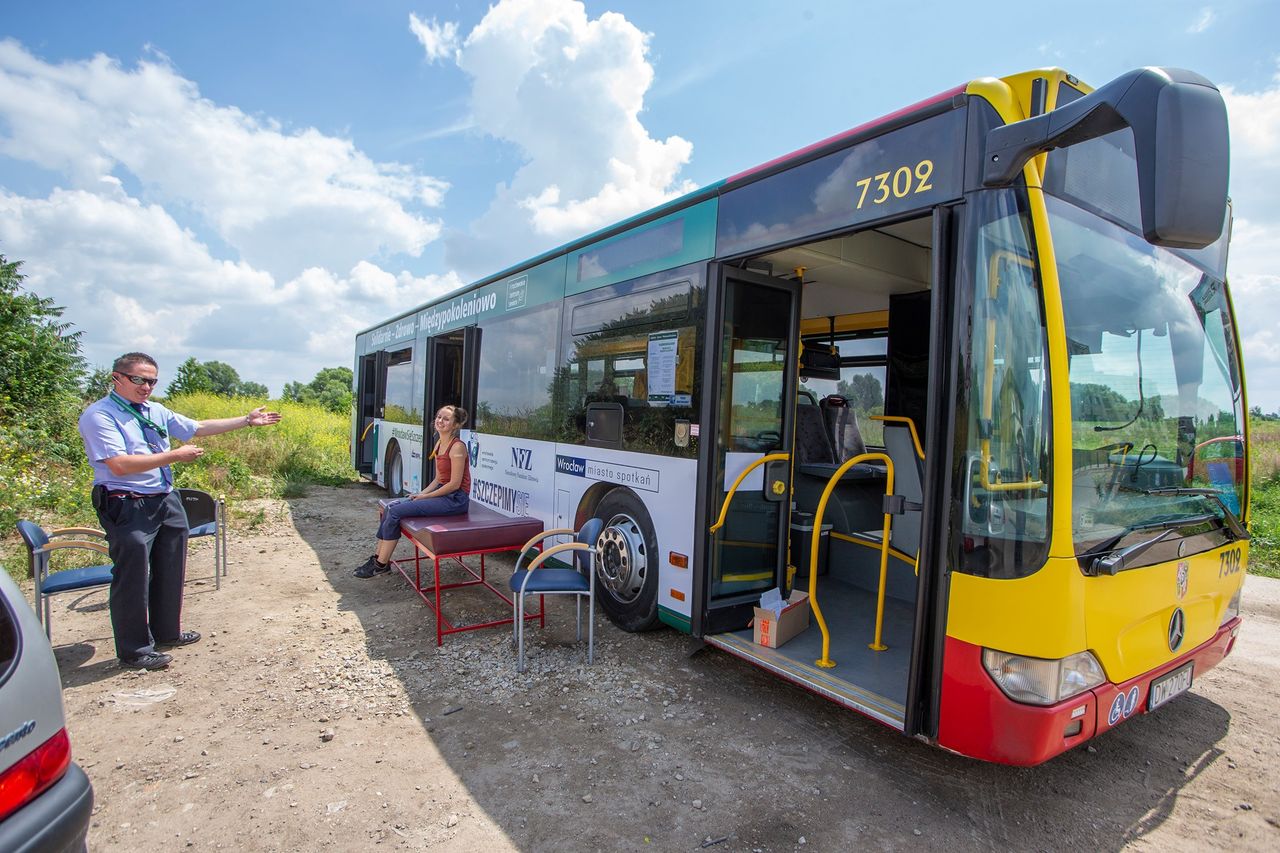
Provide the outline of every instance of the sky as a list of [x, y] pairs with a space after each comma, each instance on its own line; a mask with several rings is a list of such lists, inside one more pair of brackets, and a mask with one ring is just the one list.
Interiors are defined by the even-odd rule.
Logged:
[[115, 3], [0, 0], [0, 255], [22, 261], [27, 287], [65, 307], [91, 365], [105, 366], [123, 351], [142, 349], [160, 360], [162, 383], [186, 357], [224, 361], [277, 394], [288, 381], [309, 381], [320, 368], [351, 364], [356, 331], [590, 231], [973, 79], [1057, 65], [1096, 87], [1135, 67], [1162, 65], [1189, 68], [1218, 83], [1226, 96], [1232, 135], [1231, 188], [1235, 217], [1229, 272], [1240, 322], [1251, 405], [1280, 411], [1280, 119], [1280, 5], [1272, 0], [1043, 4], [737, 0], [501, 0], [495, 3], [328, 0], [123, 0]]

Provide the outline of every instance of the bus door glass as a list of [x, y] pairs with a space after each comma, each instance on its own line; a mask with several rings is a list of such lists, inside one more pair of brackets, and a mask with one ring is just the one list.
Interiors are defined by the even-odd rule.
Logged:
[[426, 374], [427, 389], [424, 393], [429, 404], [424, 409], [424, 463], [423, 482], [429, 482], [431, 473], [425, 467], [429, 461], [436, 412], [444, 405], [462, 406], [472, 416], [467, 425], [474, 423], [476, 379], [479, 360], [480, 329], [474, 325], [434, 337], [428, 340], [429, 359]]
[[377, 439], [374, 421], [381, 417], [385, 391], [384, 387], [386, 352], [380, 351], [361, 356], [359, 366], [359, 393], [357, 470], [361, 473], [372, 474], [377, 450]]
[[[708, 614], [703, 629], [708, 633], [744, 628], [762, 592], [785, 582], [786, 527], [789, 521], [791, 424], [796, 390], [799, 285], [794, 282], [723, 269], [718, 422], [712, 460], [709, 505], [713, 521], [723, 515], [723, 524], [710, 535], [705, 583]], [[758, 465], [743, 477], [730, 500], [728, 494], [740, 474], [769, 454], [783, 458]]]

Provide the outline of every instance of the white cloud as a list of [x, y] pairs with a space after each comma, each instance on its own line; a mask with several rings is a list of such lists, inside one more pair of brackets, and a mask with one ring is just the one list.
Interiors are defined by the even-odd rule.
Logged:
[[188, 356], [231, 363], [245, 379], [264, 382], [277, 391], [287, 381], [308, 379], [321, 367], [350, 363], [354, 332], [390, 314], [460, 286], [457, 275], [415, 277], [405, 272], [395, 276], [362, 259], [344, 277], [312, 267], [281, 283], [269, 273], [241, 261], [220, 260], [190, 231], [183, 228], [158, 204], [143, 204], [107, 181], [108, 193], [56, 189], [45, 199], [27, 198], [0, 190], [0, 247], [10, 259], [23, 260], [28, 287], [66, 307], [65, 319], [86, 332], [82, 341], [89, 363], [106, 364], [121, 352], [140, 348], [157, 357], [168, 374]]
[[691, 156], [692, 144], [677, 136], [654, 140], [639, 119], [654, 72], [647, 59], [648, 37], [616, 12], [589, 19], [582, 3], [575, 0], [504, 0], [494, 5], [462, 42], [456, 53], [456, 64], [472, 78], [471, 113], [477, 130], [517, 146], [525, 160], [510, 182], [499, 185], [493, 203], [468, 234], [449, 238], [450, 256], [465, 268], [481, 273], [666, 201], [695, 188], [678, 175]]
[[1191, 34], [1199, 34], [1208, 30], [1215, 20], [1216, 16], [1212, 7], [1204, 7], [1200, 11], [1195, 21], [1187, 27], [1187, 32]]
[[142, 62], [129, 71], [102, 54], [84, 62], [46, 63], [12, 40], [0, 42], [0, 118], [8, 132], [0, 136], [0, 154], [60, 173], [77, 189], [100, 192], [104, 176], [127, 173], [137, 179], [149, 199], [192, 211], [244, 260], [284, 278], [312, 264], [346, 269], [362, 258], [403, 253], [415, 256], [440, 234], [441, 224], [424, 216], [424, 209], [441, 205], [447, 183], [395, 163], [376, 163], [347, 140], [309, 128], [289, 132], [273, 120], [256, 118], [202, 98], [196, 86], [164, 62]]
[[410, 13], [410, 28], [423, 47], [430, 62], [434, 62], [451, 56], [457, 48], [457, 25], [454, 21], [438, 24], [433, 17], [429, 22], [418, 18], [415, 13]]
[[1232, 191], [1235, 219], [1230, 251], [1229, 271], [1246, 364], [1250, 403], [1270, 412], [1280, 410], [1280, 334], [1276, 330], [1275, 317], [1280, 316], [1280, 202], [1275, 198], [1274, 187], [1280, 184], [1280, 74], [1275, 75], [1269, 87], [1251, 93], [1229, 86], [1223, 86], [1232, 137]]
[[159, 54], [129, 71], [104, 55], [80, 62], [46, 63], [12, 40], [0, 41], [0, 156], [47, 169], [65, 184], [42, 197], [24, 197], [0, 186], [0, 252], [23, 263], [28, 287], [66, 307], [65, 319], [84, 331], [83, 347], [89, 362], [102, 365], [129, 348], [150, 351], [171, 372], [185, 357], [227, 361], [248, 378], [278, 390], [286, 381], [309, 379], [320, 367], [349, 364], [356, 330], [461, 285], [455, 273], [421, 278], [382, 270], [388, 257], [419, 254], [442, 228], [423, 211], [441, 205], [448, 184], [399, 164], [375, 162], [349, 141], [309, 128], [289, 132], [270, 118], [257, 118], [207, 100]]

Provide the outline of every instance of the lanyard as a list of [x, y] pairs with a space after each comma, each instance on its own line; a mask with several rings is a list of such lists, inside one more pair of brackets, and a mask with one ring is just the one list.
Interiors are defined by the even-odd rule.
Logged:
[[[122, 410], [134, 418], [144, 430], [143, 436], [145, 441], [145, 429], [149, 427], [157, 433], [160, 438], [167, 439], [167, 431], [133, 407], [113, 389], [109, 393], [110, 399]], [[166, 488], [172, 487], [173, 482], [171, 466], [165, 465], [160, 468], [162, 480]], [[153, 452], [159, 452], [156, 447], [148, 441], [149, 446]]]
[[131, 405], [113, 389], [108, 393], [111, 400], [122, 410], [137, 420], [141, 426], [150, 428], [156, 432], [161, 438], [167, 438], [167, 431]]

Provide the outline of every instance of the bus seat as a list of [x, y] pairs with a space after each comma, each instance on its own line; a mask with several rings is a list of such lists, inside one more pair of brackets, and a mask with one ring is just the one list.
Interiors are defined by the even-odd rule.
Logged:
[[819, 403], [832, 444], [835, 463], [841, 463], [866, 452], [865, 444], [862, 438], [855, 411], [849, 406], [845, 396], [832, 394], [825, 397]]
[[807, 399], [802, 395], [796, 409], [795, 455], [798, 464], [824, 463], [829, 464], [835, 462], [835, 457], [819, 406], [813, 404], [811, 396]]
[[[914, 557], [919, 551], [921, 535], [921, 517], [923, 466], [923, 459], [916, 451], [916, 444], [910, 427], [904, 422], [887, 419], [884, 423], [884, 439], [886, 451], [894, 463], [894, 495], [901, 497], [905, 503], [905, 511], [893, 517], [889, 544], [896, 550]], [[862, 534], [864, 538], [881, 541], [881, 529], [876, 529]]]

